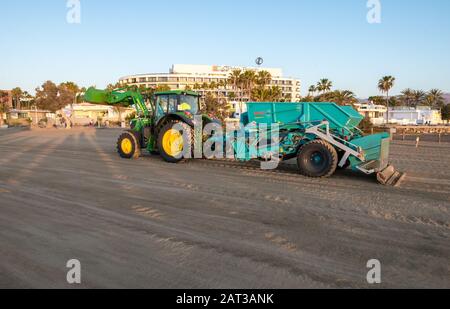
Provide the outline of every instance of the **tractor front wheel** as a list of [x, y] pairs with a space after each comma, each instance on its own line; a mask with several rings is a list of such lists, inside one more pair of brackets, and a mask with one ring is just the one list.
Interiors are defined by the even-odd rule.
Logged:
[[308, 177], [314, 177], [318, 178], [325, 177], [329, 177], [334, 174], [337, 168], [338, 162], [338, 156], [337, 152], [333, 146], [326, 142], [322, 140], [314, 140], [304, 145], [299, 151], [297, 160], [299, 169], [302, 174]]
[[183, 122], [177, 121], [173, 121], [164, 126], [161, 130], [159, 134], [158, 141], [158, 149], [161, 156], [166, 162], [173, 163], [177, 163], [183, 161], [186, 157], [186, 153], [192, 153], [193, 137], [193, 131], [190, 126]]
[[140, 151], [140, 145], [135, 135], [131, 132], [124, 132], [119, 138], [117, 142], [117, 149], [120, 156], [121, 157], [125, 159], [135, 159], [139, 158], [141, 154]]

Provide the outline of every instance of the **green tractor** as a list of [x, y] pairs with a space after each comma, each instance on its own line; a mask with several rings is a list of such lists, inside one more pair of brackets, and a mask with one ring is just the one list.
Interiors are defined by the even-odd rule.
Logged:
[[[194, 136], [194, 116], [201, 115], [200, 108], [200, 95], [195, 92], [178, 90], [174, 91], [158, 92], [151, 97], [143, 96], [140, 92], [121, 89], [110, 91], [89, 88], [86, 92], [84, 98], [87, 103], [114, 105], [126, 107], [133, 106], [136, 110], [136, 118], [131, 121], [131, 129], [122, 133], [117, 142], [118, 153], [122, 158], [135, 159], [141, 155], [142, 149], [146, 149], [151, 153], [159, 153], [164, 160], [171, 163], [177, 163], [183, 160], [184, 156], [180, 155], [186, 151], [185, 145], [191, 150]], [[214, 121], [206, 115], [202, 115], [203, 126]]]

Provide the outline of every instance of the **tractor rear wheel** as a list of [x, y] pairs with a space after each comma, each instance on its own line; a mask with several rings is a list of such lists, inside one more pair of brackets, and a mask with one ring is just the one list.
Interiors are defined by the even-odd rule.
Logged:
[[136, 159], [140, 157], [141, 153], [140, 142], [139, 144], [138, 140], [135, 135], [131, 132], [124, 132], [119, 138], [117, 142], [117, 149], [120, 156], [121, 157], [125, 159]]
[[301, 148], [298, 154], [297, 161], [300, 172], [304, 175], [308, 177], [312, 177], [319, 178], [324, 177], [329, 177], [334, 174], [337, 168], [338, 162], [338, 155], [334, 147], [328, 143], [322, 140], [315, 140], [308, 143]]
[[[193, 136], [194, 136], [192, 128], [187, 124], [183, 122], [179, 121], [172, 121], [163, 127], [160, 132], [158, 138], [158, 149], [161, 156], [166, 162], [173, 163], [177, 163], [183, 161], [186, 157], [186, 153], [192, 153], [193, 141]], [[177, 126], [178, 128], [174, 127]]]

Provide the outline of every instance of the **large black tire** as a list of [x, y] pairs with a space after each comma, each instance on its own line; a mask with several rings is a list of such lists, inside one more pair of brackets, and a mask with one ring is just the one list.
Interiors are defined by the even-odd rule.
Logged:
[[[187, 124], [183, 122], [179, 121], [172, 121], [167, 124], [160, 130], [157, 143], [160, 156], [167, 162], [172, 163], [178, 163], [186, 159], [184, 155], [185, 152], [188, 152], [192, 154], [194, 135], [193, 129]], [[175, 156], [167, 150], [167, 146], [164, 148], [164, 138], [166, 134], [173, 129], [175, 125], [180, 125], [183, 129], [178, 131], [183, 137], [185, 132], [187, 136], [183, 140], [183, 149], [181, 154]], [[190, 149], [186, 149], [187, 146]]]
[[300, 171], [300, 173], [308, 177], [321, 178], [329, 177], [333, 175], [337, 169], [338, 161], [338, 155], [334, 147], [328, 143], [322, 140], [314, 140], [304, 145], [299, 151], [297, 158], [298, 167]]
[[126, 131], [119, 138], [117, 142], [117, 150], [121, 158], [128, 159], [136, 159], [140, 157], [141, 153], [141, 148], [137, 138], [136, 137], [134, 133]]

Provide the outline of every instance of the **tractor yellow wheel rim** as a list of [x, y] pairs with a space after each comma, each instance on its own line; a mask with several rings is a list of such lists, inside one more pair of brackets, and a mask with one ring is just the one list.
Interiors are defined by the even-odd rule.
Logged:
[[121, 148], [124, 154], [131, 154], [132, 150], [132, 143], [130, 139], [126, 138], [122, 140], [121, 144]]
[[183, 150], [183, 138], [182, 134], [178, 131], [173, 129], [171, 129], [164, 134], [162, 144], [164, 152], [169, 155], [173, 157], [178, 157]]

